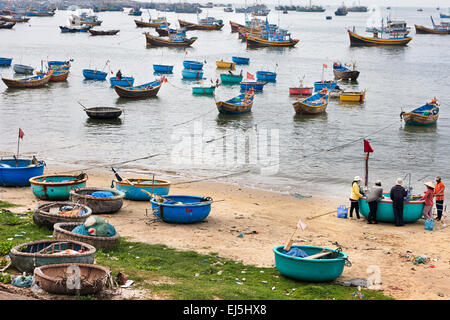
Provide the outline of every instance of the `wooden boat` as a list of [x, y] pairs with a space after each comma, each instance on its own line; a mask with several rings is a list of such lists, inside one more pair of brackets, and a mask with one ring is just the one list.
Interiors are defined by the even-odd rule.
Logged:
[[107, 237], [90, 236], [76, 233], [71, 231], [82, 223], [68, 222], [62, 222], [54, 224], [53, 231], [53, 237], [59, 241], [63, 240], [76, 241], [88, 244], [98, 249], [108, 250], [113, 248], [117, 246], [120, 236], [118, 232], [115, 233], [115, 235]]
[[256, 74], [257, 80], [260, 81], [265, 81], [272, 82], [276, 81], [276, 76], [278, 75], [274, 72], [266, 71], [257, 71]]
[[83, 75], [85, 79], [90, 80], [105, 80], [108, 74], [105, 72], [96, 70], [88, 69], [83, 69]]
[[52, 230], [55, 223], [63, 222], [67, 222], [84, 223], [87, 218], [92, 215], [92, 210], [87, 206], [83, 204], [71, 202], [53, 202], [49, 203], [45, 203], [38, 205], [34, 211], [33, 218], [34, 223], [39, 226]]
[[220, 113], [229, 114], [241, 114], [245, 113], [250, 112], [253, 104], [254, 98], [254, 92], [255, 91], [251, 90], [245, 93], [226, 101], [216, 101], [216, 105]]
[[148, 33], [145, 33], [147, 46], [152, 46], [159, 47], [163, 46], [180, 47], [187, 47], [192, 45], [198, 38], [196, 37], [187, 38], [180, 36], [175, 35], [166, 39], [159, 37], [153, 36]]
[[163, 221], [168, 223], [189, 224], [203, 221], [210, 214], [212, 199], [197, 196], [187, 195], [171, 195], [163, 197], [169, 201], [163, 203], [159, 203], [153, 198], [150, 200], [154, 214]]
[[[55, 72], [54, 70], [50, 78], [49, 82], [61, 82], [66, 81], [69, 75], [69, 70], [56, 70]], [[42, 74], [45, 74], [45, 72], [40, 71], [36, 73], [39, 75]]]
[[138, 20], [134, 20], [135, 23], [137, 27], [151, 27], [155, 28], [163, 26], [169, 26], [170, 24], [170, 23], [164, 20], [157, 21], [153, 20], [153, 22], [146, 22]]
[[102, 23], [102, 21], [90, 21], [82, 20], [78, 23], [81, 25], [92, 27], [96, 26], [100, 26]]
[[221, 81], [222, 83], [227, 84], [238, 84], [241, 82], [242, 82], [243, 77], [242, 75], [238, 75], [230, 74], [225, 73], [220, 75]]
[[437, 121], [439, 117], [440, 110], [440, 106], [437, 100], [433, 99], [432, 101], [424, 105], [409, 112], [401, 112], [400, 116], [405, 122], [405, 124], [412, 125], [423, 126], [434, 125]]
[[407, 37], [405, 36], [403, 37], [386, 39], [371, 37], [365, 37], [357, 34], [349, 30], [347, 30], [350, 38], [350, 44], [353, 45], [384, 45], [403, 46], [407, 45], [412, 39], [411, 37]]
[[122, 87], [115, 84], [114, 88], [119, 97], [126, 98], [147, 98], [156, 96], [162, 84], [162, 79], [136, 86], [130, 87]]
[[96, 30], [89, 29], [89, 31], [92, 36], [105, 35], [116, 35], [121, 30], [108, 30], [104, 31]]
[[186, 31], [184, 28], [180, 29], [171, 29], [167, 26], [162, 26], [164, 27], [158, 27], [155, 29], [156, 31], [159, 35], [161, 37], [167, 36], [174, 35], [186, 36]]
[[46, 17], [54, 16], [55, 15], [55, 11], [53, 10], [48, 11], [42, 10], [44, 11], [38, 10], [27, 10], [26, 12], [26, 16]]
[[297, 101], [293, 105], [296, 113], [311, 114], [317, 114], [325, 112], [329, 99], [329, 95], [327, 89], [317, 93], [306, 99]]
[[336, 61], [333, 65], [333, 72], [336, 79], [349, 80], [356, 80], [358, 77], [360, 73], [359, 71], [354, 69], [352, 71], [341, 64], [337, 62]]
[[0, 186], [5, 187], [25, 187], [30, 186], [29, 179], [35, 176], [43, 175], [45, 163], [44, 161], [39, 161], [35, 163], [30, 159], [20, 159], [8, 158], [6, 159], [0, 159]]
[[[92, 210], [92, 214], [110, 214], [115, 213], [120, 210], [123, 205], [123, 199], [125, 195], [123, 192], [113, 189], [108, 188], [88, 187], [84, 187], [71, 190], [70, 193], [71, 201], [77, 203], [82, 203], [88, 206]], [[112, 194], [114, 196], [106, 197], [96, 197], [96, 192], [107, 192]]]
[[250, 60], [249, 58], [233, 56], [232, 59], [233, 62], [238, 65], [249, 64], [249, 60]]
[[[304, 258], [287, 255], [283, 245], [274, 248], [273, 251], [275, 255], [275, 266], [282, 275], [299, 280], [311, 282], [317, 282], [332, 281], [339, 277], [342, 274], [348, 258], [346, 254], [340, 251], [321, 247], [311, 246], [292, 245], [291, 248], [299, 248], [308, 254], [311, 258], [306, 257]], [[318, 256], [322, 253], [328, 252], [331, 252], [318, 258], [313, 258], [313, 256]]]
[[7, 67], [11, 66], [12, 60], [12, 58], [7, 58], [1, 57], [0, 60], [0, 67]]
[[153, 66], [154, 72], [159, 73], [172, 73], [173, 71], [173, 65], [163, 65], [153, 64]]
[[123, 111], [121, 108], [115, 107], [93, 107], [91, 108], [85, 108], [84, 110], [89, 117], [93, 119], [114, 119], [119, 118]]
[[198, 70], [184, 69], [182, 71], [182, 75], [183, 79], [194, 79], [198, 80], [203, 78], [203, 71]]
[[[56, 71], [59, 70], [69, 70], [71, 65], [70, 66], [70, 61], [59, 61], [53, 60], [55, 61], [48, 61], [47, 64], [49, 69], [52, 70]], [[73, 61], [73, 59], [70, 60]]]
[[328, 81], [320, 81], [314, 82], [314, 89], [315, 91], [319, 91], [325, 88], [329, 89], [330, 90], [337, 88], [338, 88], [338, 85], [336, 81], [330, 80]]
[[0, 29], [12, 29], [16, 23], [14, 22], [3, 22], [5, 23], [0, 23]]
[[[50, 265], [42, 266], [35, 269], [33, 274], [34, 282], [45, 291], [52, 294], [71, 295], [90, 295], [98, 293], [106, 288], [106, 285], [110, 276], [110, 272], [107, 268], [97, 265], [74, 263], [65, 263], [67, 264]], [[80, 279], [79, 288], [75, 288], [73, 285], [73, 280], [69, 276], [74, 273], [74, 268], [79, 271], [79, 275]]]
[[150, 193], [153, 194], [165, 196], [165, 195], [169, 194], [170, 185], [169, 181], [159, 179], [139, 178], [131, 178], [129, 179], [120, 181], [116, 180], [113, 181], [113, 184], [115, 184], [115, 188], [125, 194], [125, 199], [129, 200], [142, 201], [148, 201], [151, 199], [149, 195], [141, 190], [145, 190]]
[[186, 28], [186, 30], [220, 30], [222, 29], [224, 25], [222, 24], [217, 23], [213, 24], [197, 24], [185, 21], [178, 19], [180, 26]]
[[[413, 199], [409, 201], [404, 203], [403, 212], [403, 221], [406, 223], [412, 223], [416, 221], [422, 217], [422, 213], [425, 201], [420, 199], [420, 197], [413, 197]], [[377, 210], [376, 219], [377, 221], [395, 223], [395, 219], [393, 209], [393, 203], [391, 199], [389, 193], [383, 193], [384, 198], [379, 201]], [[360, 212], [363, 216], [367, 218], [370, 211], [369, 206], [367, 202], [367, 197], [359, 198], [359, 206]]]
[[264, 88], [264, 85], [268, 82], [256, 81], [242, 81], [244, 82], [240, 82], [240, 87], [241, 91], [247, 91], [251, 89], [252, 89], [257, 92], [262, 92]]
[[47, 74], [43, 74], [34, 76], [32, 77], [20, 79], [12, 79], [2, 78], [3, 82], [9, 87], [7, 88], [36, 88], [41, 87], [47, 84], [49, 81], [53, 72], [54, 71], [52, 71]]
[[8, 22], [21, 23], [28, 22], [31, 18], [24, 17], [20, 17], [12, 16], [11, 17], [5, 16], [0, 16], [0, 20]]
[[128, 15], [135, 16], [140, 16], [142, 15], [142, 11], [140, 9], [136, 9], [134, 8], [130, 10], [128, 14]]
[[222, 60], [220, 61], [216, 61], [216, 64], [217, 68], [230, 69], [234, 70], [235, 69], [235, 65], [237, 65], [233, 62], [226, 62]]
[[[93, 246], [83, 242], [67, 240], [66, 241], [54, 240], [39, 240], [21, 244], [11, 249], [10, 256], [12, 265], [17, 269], [22, 272], [32, 273], [35, 268], [38, 267], [52, 264], [73, 263], [79, 263], [94, 264], [94, 255], [97, 250]], [[70, 250], [79, 251], [76, 253], [66, 253], [65, 250]]]
[[20, 64], [14, 64], [13, 69], [16, 73], [25, 74], [32, 74], [34, 70], [34, 68], [33, 67]]
[[365, 98], [366, 90], [362, 90], [364, 91], [344, 91], [340, 93], [339, 97], [340, 101], [349, 102], [364, 102]]
[[415, 24], [414, 27], [415, 25], [416, 34], [450, 34], [450, 27], [445, 29], [444, 28], [440, 29], [428, 28], [424, 26], [418, 25]]
[[189, 60], [184, 60], [183, 63], [183, 65], [185, 69], [198, 70], [202, 70], [203, 66], [203, 64], [202, 62]]
[[42, 200], [68, 200], [70, 196], [70, 191], [77, 188], [84, 187], [88, 178], [87, 174], [83, 173], [79, 175], [48, 175], [36, 176], [30, 179], [29, 180], [33, 194], [38, 198]]
[[196, 87], [192, 87], [192, 93], [195, 95], [213, 95], [215, 91], [216, 87], [217, 86], [209, 86], [207, 87], [200, 86]]
[[231, 29], [231, 32], [234, 33], [238, 32], [239, 31], [239, 27], [244, 27], [244, 26], [235, 22], [231, 21], [229, 21]]
[[134, 83], [134, 77], [123, 77], [122, 75], [121, 79], [119, 79], [116, 77], [110, 77], [109, 81], [110, 83], [110, 87], [113, 88], [114, 86], [127, 87], [132, 87]]
[[84, 32], [88, 32], [92, 26], [83, 26], [85, 27], [77, 26], [73, 26], [75, 27], [69, 26], [71, 27], [63, 26], [59, 26], [60, 29], [62, 33], [69, 33]]
[[297, 39], [291, 39], [289, 36], [289, 39], [280, 41], [267, 40], [263, 38], [247, 33], [245, 36], [247, 47], [293, 47], [300, 41]]

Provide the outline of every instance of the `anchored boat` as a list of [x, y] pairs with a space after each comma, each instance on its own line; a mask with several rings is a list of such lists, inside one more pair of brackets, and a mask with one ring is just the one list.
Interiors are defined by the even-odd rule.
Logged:
[[339, 94], [340, 101], [349, 102], [364, 102], [365, 98], [366, 90], [362, 90], [364, 91], [344, 91]]
[[83, 75], [86, 80], [105, 80], [108, 74], [105, 72], [96, 70], [88, 69], [83, 69]]
[[179, 35], [170, 35], [168, 39], [167, 39], [160, 37], [153, 36], [148, 33], [145, 33], [147, 46], [152, 46], [159, 47], [163, 46], [176, 47], [187, 47], [192, 45], [198, 38], [196, 37], [187, 38], [183, 36]]
[[344, 66], [340, 63], [338, 62], [334, 62], [333, 65], [333, 72], [336, 79], [349, 80], [356, 80], [358, 77], [360, 73], [358, 70], [355, 70], [355, 65], [353, 65], [353, 70], [351, 70]]
[[401, 112], [400, 116], [405, 122], [405, 124], [412, 125], [422, 126], [435, 125], [439, 117], [440, 110], [440, 106], [437, 100], [433, 99], [432, 101], [424, 105], [409, 112]]
[[10, 79], [4, 78], [2, 77], [3, 82], [9, 87], [7, 88], [34, 88], [41, 87], [47, 84], [50, 80], [53, 71], [48, 72], [50, 73], [38, 75], [32, 77], [20, 79]]
[[317, 114], [325, 112], [326, 108], [328, 104], [329, 98], [328, 90], [324, 89], [308, 98], [298, 101], [293, 104], [296, 113], [311, 114]]
[[0, 159], [0, 186], [7, 187], [23, 187], [30, 186], [30, 178], [41, 175], [43, 174], [45, 163], [44, 161], [38, 161], [36, 162], [30, 159], [19, 159], [9, 158], [7, 159]]
[[393, 34], [388, 38], [379, 38], [376, 32], [373, 37], [367, 37], [359, 35], [347, 29], [350, 39], [350, 43], [352, 46], [357, 45], [379, 45], [400, 46], [404, 46], [408, 44], [412, 39], [412, 38], [405, 35], [406, 34], [401, 35], [401, 34], [397, 35]]
[[119, 97], [124, 98], [147, 98], [156, 96], [159, 91], [164, 79], [163, 77], [162, 79], [143, 84], [138, 86], [128, 87], [122, 87], [115, 84], [114, 88]]
[[253, 104], [254, 98], [254, 92], [255, 91], [251, 90], [245, 93], [226, 101], [216, 101], [216, 105], [220, 113], [229, 114], [241, 114], [245, 113], [250, 112]]

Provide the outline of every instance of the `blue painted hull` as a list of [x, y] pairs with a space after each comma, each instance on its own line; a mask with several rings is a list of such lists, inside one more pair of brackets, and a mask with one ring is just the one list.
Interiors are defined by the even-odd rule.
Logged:
[[[189, 205], [189, 203], [197, 203], [201, 201], [202, 197], [185, 195], [173, 195], [171, 196], [167, 196], [164, 198], [178, 202], [182, 202], [186, 204], [184, 205], [162, 204], [158, 205], [155, 201], [151, 200], [152, 208], [157, 216], [166, 222], [171, 223], [187, 224], [199, 222], [204, 220], [209, 214], [211, 210], [211, 202], [206, 202], [203, 204]], [[162, 212], [162, 218], [161, 215], [161, 210]]]
[[88, 80], [105, 80], [107, 76], [107, 74], [108, 73], [99, 71], [87, 69], [83, 69], [83, 76]]
[[5, 67], [11, 66], [12, 60], [12, 58], [0, 58], [0, 66]]
[[252, 88], [256, 91], [263, 91], [265, 83], [266, 82], [244, 82], [240, 84], [241, 91], [246, 91]]
[[239, 57], [232, 57], [232, 61], [239, 65], [244, 64], [249, 64], [249, 58]]
[[185, 69], [198, 70], [202, 70], [203, 67], [203, 63], [195, 61], [186, 60], [182, 62]]
[[203, 75], [203, 72], [201, 71], [193, 70], [189, 70], [183, 69], [182, 71], [182, 75], [184, 79], [202, 79]]
[[154, 64], [153, 66], [154, 72], [161, 73], [172, 73], [173, 69], [174, 66], [164, 65], [158, 65]]
[[116, 77], [113, 77], [109, 79], [111, 87], [114, 87], [115, 85], [123, 87], [129, 87], [133, 86], [134, 82], [134, 78], [132, 77], [122, 77], [122, 79], [118, 81]]
[[[147, 193], [143, 192], [142, 189], [147, 191], [147, 192], [159, 195], [165, 196], [169, 194], [170, 185], [166, 186], [159, 186], [156, 184], [152, 186], [150, 186], [140, 183], [136, 185], [131, 185], [115, 181], [116, 189], [125, 193], [125, 199], [129, 200], [140, 201], [149, 201], [150, 197]], [[151, 181], [149, 181], [150, 185], [151, 185]]]
[[272, 72], [262, 71], [257, 71], [256, 75], [258, 81], [267, 81], [272, 82], [276, 81], [276, 74]]
[[325, 88], [330, 89], [335, 89], [333, 88], [337, 87], [337, 82], [323, 82], [323, 83], [319, 81], [314, 83], [314, 89], [315, 91], [319, 91]]
[[[26, 159], [19, 159], [17, 168], [15, 159], [2, 159], [0, 162], [0, 186], [7, 187], [23, 187], [30, 186], [29, 179], [33, 177], [42, 175], [44, 170], [45, 162], [41, 161], [39, 165], [35, 166], [30, 166], [30, 160]], [[1, 164], [9, 165], [9, 167], [2, 167]]]

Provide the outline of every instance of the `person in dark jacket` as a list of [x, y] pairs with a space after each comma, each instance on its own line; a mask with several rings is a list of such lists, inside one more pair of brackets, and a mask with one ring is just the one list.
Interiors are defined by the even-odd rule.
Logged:
[[403, 217], [403, 208], [404, 200], [407, 194], [406, 189], [402, 186], [403, 182], [402, 178], [398, 178], [396, 182], [396, 185], [391, 189], [390, 193], [390, 197], [393, 202], [393, 208], [395, 220], [395, 225], [398, 226], [404, 226]]
[[368, 217], [368, 224], [376, 224], [376, 216], [378, 205], [378, 201], [382, 199], [383, 197], [383, 189], [381, 186], [381, 181], [377, 179], [374, 186], [373, 186], [369, 189], [369, 193], [367, 197], [367, 201], [369, 206], [370, 211]]
[[122, 79], [122, 75], [121, 70], [118, 70], [117, 74], [116, 72], [116, 77], [119, 81], [120, 80]]

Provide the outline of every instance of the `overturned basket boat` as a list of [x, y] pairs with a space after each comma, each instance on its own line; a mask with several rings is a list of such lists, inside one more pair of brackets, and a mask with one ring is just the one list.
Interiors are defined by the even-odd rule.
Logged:
[[[45, 203], [38, 206], [35, 210], [33, 216], [33, 220], [36, 225], [47, 228], [53, 231], [53, 224], [61, 222], [67, 222], [84, 223], [87, 218], [92, 215], [92, 210], [87, 206], [71, 202], [54, 202], [50, 203]], [[80, 211], [75, 214], [60, 214], [59, 211], [62, 206], [70, 206], [74, 209], [78, 209]]]
[[[13, 266], [20, 271], [30, 273], [37, 267], [51, 264], [80, 263], [90, 264], [94, 263], [94, 255], [97, 249], [91, 245], [82, 242], [64, 239], [66, 240], [40, 240], [21, 244], [13, 248], [9, 254]], [[83, 252], [71, 253], [65, 253], [64, 250], [69, 250], [82, 251]]]
[[[37, 268], [34, 271], [34, 280], [44, 291], [55, 294], [60, 294], [73, 295], [77, 294], [84, 295], [97, 293], [103, 290], [106, 286], [110, 274], [109, 270], [101, 266], [89, 264], [74, 264], [68, 263], [66, 264], [48, 265]], [[78, 275], [81, 282], [72, 283], [73, 279], [69, 279], [74, 275]]]
[[150, 196], [146, 193], [141, 190], [143, 189], [150, 193], [164, 196], [169, 194], [170, 182], [165, 180], [158, 179], [136, 178], [129, 179], [120, 181], [114, 180], [112, 182], [113, 186], [115, 184], [116, 189], [120, 191], [125, 193], [125, 199], [129, 200], [142, 201], [150, 201]]
[[89, 244], [93, 246], [98, 249], [111, 249], [115, 247], [118, 243], [120, 236], [117, 232], [113, 237], [103, 237], [89, 236], [73, 233], [72, 230], [82, 223], [76, 223], [66, 222], [64, 223], [58, 223], [54, 225], [54, 229], [53, 234], [54, 238], [60, 240], [65, 240], [80, 241], [84, 243]]
[[87, 174], [84, 173], [79, 175], [46, 175], [34, 177], [29, 180], [33, 194], [38, 198], [42, 200], [68, 200], [70, 196], [70, 191], [77, 188], [84, 187], [88, 178]]
[[[120, 210], [123, 204], [123, 199], [125, 195], [122, 191], [119, 191], [114, 189], [94, 187], [87, 187], [85, 188], [81, 188], [75, 189], [70, 191], [71, 200], [77, 203], [81, 203], [91, 208], [93, 214], [109, 214], [114, 213]], [[109, 192], [113, 194], [113, 196], [105, 197], [97, 197], [96, 194], [98, 192]]]

